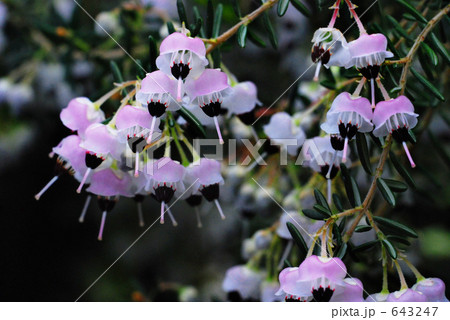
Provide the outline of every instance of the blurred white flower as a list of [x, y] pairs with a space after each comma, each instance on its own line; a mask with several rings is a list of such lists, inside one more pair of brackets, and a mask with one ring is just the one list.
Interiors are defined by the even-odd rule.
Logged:
[[1, 80], [0, 78], [0, 103], [2, 103], [6, 101], [6, 96], [12, 85], [11, 81], [10, 80], [6, 78], [2, 78]]
[[112, 34], [113, 34], [117, 33], [120, 29], [120, 27], [119, 18], [117, 14], [113, 12], [101, 12], [96, 16], [95, 33], [99, 36], [104, 37], [108, 37], [107, 33]]
[[23, 106], [31, 102], [34, 97], [34, 92], [30, 85], [21, 83], [17, 84], [13, 84], [7, 92], [6, 95], [6, 100], [10, 106], [12, 110], [12, 112], [16, 114], [19, 113]]
[[77, 60], [73, 65], [71, 69], [73, 77], [77, 79], [89, 77], [92, 73], [94, 69], [94, 66], [92, 62], [83, 60]]
[[5, 4], [1, 1], [0, 2], [0, 28], [2, 28], [5, 24], [8, 17], [8, 10]]
[[56, 11], [61, 17], [65, 22], [69, 22], [71, 20], [76, 4], [73, 0], [53, 0], [53, 5]]

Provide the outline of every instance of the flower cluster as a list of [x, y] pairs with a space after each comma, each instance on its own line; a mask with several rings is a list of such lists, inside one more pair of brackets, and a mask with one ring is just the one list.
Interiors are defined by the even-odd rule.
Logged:
[[[172, 113], [184, 107], [198, 114], [198, 110], [215, 123], [221, 144], [223, 141], [219, 126], [218, 118], [221, 114], [238, 115], [246, 125], [255, 117], [250, 114], [259, 103], [255, 85], [250, 82], [238, 83], [234, 78], [216, 69], [206, 69], [208, 62], [205, 56], [206, 50], [202, 40], [198, 38], [192, 38], [183, 33], [177, 32], [170, 35], [162, 41], [156, 64], [160, 70], [150, 73], [141, 81], [133, 81], [122, 84], [96, 102], [84, 97], [72, 99], [59, 115], [64, 125], [75, 133], [61, 141], [52, 151], [50, 157], [57, 156], [55, 175], [45, 187], [35, 196], [37, 200], [64, 173], [70, 173], [79, 183], [78, 194], [85, 190], [89, 194], [79, 221], [83, 221], [92, 195], [98, 196], [99, 207], [103, 213], [98, 239], [102, 239], [103, 230], [106, 216], [113, 208], [119, 196], [134, 198], [138, 206], [140, 225], [144, 225], [141, 204], [145, 195], [150, 195], [161, 204], [160, 222], [164, 223], [165, 212], [168, 213], [175, 226], [176, 222], [168, 206], [169, 202], [175, 197], [185, 200], [192, 206], [196, 208], [201, 204], [202, 198], [215, 203], [223, 220], [225, 216], [219, 204], [220, 185], [224, 183], [221, 173], [221, 163], [215, 160], [202, 158], [192, 149], [193, 162], [189, 161], [183, 154], [182, 164], [170, 157], [170, 144], [172, 140], [182, 140], [188, 148], [190, 145], [179, 124], [175, 122]], [[136, 89], [122, 100], [122, 104], [112, 118], [106, 119], [104, 112], [100, 108], [105, 101], [129, 85], [135, 85]], [[201, 227], [200, 217], [197, 210], [198, 223]], [[167, 125], [169, 119], [172, 124]], [[160, 129], [164, 123], [164, 130]]]

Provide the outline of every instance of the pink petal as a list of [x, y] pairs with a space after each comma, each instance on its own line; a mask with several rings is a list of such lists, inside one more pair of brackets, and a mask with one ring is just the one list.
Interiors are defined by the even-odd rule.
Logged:
[[191, 101], [197, 97], [211, 94], [216, 92], [220, 92], [225, 90], [229, 88], [228, 82], [228, 78], [226, 74], [217, 69], [205, 69], [201, 75], [197, 80], [190, 80], [186, 82], [186, 90], [187, 94], [191, 97]]
[[[92, 174], [91, 183], [87, 191], [97, 195], [104, 196], [115, 196], [119, 195], [128, 196], [132, 196], [129, 190], [132, 185], [131, 177], [127, 174], [123, 172], [117, 173], [113, 170], [108, 168], [103, 170], [98, 171]], [[121, 176], [117, 175], [120, 173]]]

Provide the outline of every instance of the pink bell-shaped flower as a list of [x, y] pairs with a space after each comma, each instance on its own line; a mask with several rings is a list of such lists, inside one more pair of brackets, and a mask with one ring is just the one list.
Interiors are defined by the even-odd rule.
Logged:
[[339, 287], [335, 292], [331, 298], [329, 302], [364, 302], [363, 295], [363, 284], [359, 279], [355, 278], [345, 278], [343, 287]]
[[328, 68], [331, 66], [337, 66], [344, 67], [349, 63], [351, 56], [347, 42], [341, 31], [335, 28], [320, 28], [315, 31], [312, 41], [313, 45], [311, 55], [312, 61], [317, 64], [314, 80], [317, 81], [318, 79], [320, 68], [323, 65]]
[[232, 86], [229, 94], [223, 98], [222, 107], [223, 108], [228, 110], [228, 115], [234, 114], [238, 116], [249, 112], [253, 110], [256, 106], [261, 104], [257, 97], [257, 87], [253, 82], [249, 81], [245, 81]]
[[217, 117], [221, 114], [222, 104], [225, 95], [229, 94], [228, 76], [218, 69], [206, 69], [197, 80], [186, 82], [186, 92], [191, 99], [192, 104], [197, 104], [206, 115], [214, 119], [214, 120], [221, 145], [224, 143], [222, 137]]
[[174, 97], [176, 96], [177, 92], [176, 86], [177, 86], [176, 81], [170, 78], [160, 70], [147, 74], [141, 83], [141, 87], [136, 94], [136, 100], [145, 106], [147, 106], [148, 111], [152, 117], [150, 128], [150, 132], [147, 141], [148, 145], [151, 142], [152, 136], [156, 123], [156, 119], [162, 116], [167, 110], [172, 111], [176, 111], [181, 107]]
[[412, 288], [415, 291], [420, 292], [426, 296], [429, 302], [449, 302], [445, 295], [445, 283], [441, 279], [437, 278], [427, 278], [417, 282]]
[[205, 46], [202, 40], [198, 38], [191, 38], [182, 33], [173, 33], [162, 41], [160, 48], [160, 55], [156, 60], [156, 64], [159, 69], [167, 75], [172, 76], [178, 81], [177, 88], [177, 101], [181, 101], [182, 97], [182, 87], [185, 80], [197, 79], [201, 75], [208, 63]]
[[274, 114], [271, 118], [268, 124], [263, 127], [264, 133], [274, 142], [287, 150], [287, 153], [293, 156], [297, 154], [298, 150], [303, 144], [306, 138], [306, 136], [303, 130], [300, 126], [296, 124], [294, 119], [286, 112], [280, 112]]
[[[120, 144], [117, 138], [117, 131], [109, 126], [102, 124], [93, 124], [86, 129], [85, 134], [85, 139], [81, 141], [80, 146], [86, 150], [85, 161], [87, 169], [83, 177], [77, 190], [77, 194], [81, 192], [83, 186], [86, 182], [92, 170], [99, 168], [104, 162], [107, 159], [113, 158], [119, 161], [125, 145]], [[108, 167], [107, 163], [101, 168]]]
[[260, 297], [260, 286], [262, 282], [263, 278], [263, 274], [248, 267], [244, 265], [237, 265], [227, 270], [225, 276], [222, 286], [223, 290], [228, 293], [229, 300], [240, 301], [258, 300]]
[[[390, 58], [394, 55], [389, 51], [387, 51], [387, 38], [382, 34], [361, 34], [359, 38], [347, 44], [350, 51], [351, 57], [350, 61], [346, 65], [347, 68], [354, 66], [359, 69], [368, 68], [374, 66], [378, 66], [378, 70], [376, 74], [370, 73], [370, 76], [365, 78], [376, 78], [379, 70], [379, 66], [384, 62], [386, 58]], [[369, 72], [371, 71], [367, 70], [365, 71]]]
[[393, 54], [389, 51], [387, 51], [387, 39], [382, 33], [368, 35], [370, 34], [362, 33], [359, 38], [349, 43], [348, 46], [351, 56], [351, 58], [345, 67], [348, 68], [355, 66], [365, 78], [371, 80], [372, 107], [375, 105], [375, 87], [374, 83], [379, 73], [381, 64], [386, 60], [384, 59], [393, 57]]
[[327, 136], [323, 137], [315, 137], [315, 138], [306, 140], [302, 149], [302, 156], [304, 160], [302, 164], [304, 166], [309, 167], [315, 171], [320, 173], [323, 177], [327, 179], [328, 188], [328, 202], [331, 202], [331, 180], [336, 176], [339, 171], [343, 156], [343, 152], [333, 148], [332, 142], [337, 139], [336, 136]]
[[280, 290], [278, 294], [286, 293], [287, 298], [306, 300], [312, 296], [315, 301], [321, 301], [325, 302], [330, 301], [337, 287], [343, 287], [345, 284], [344, 279], [347, 273], [347, 269], [341, 259], [337, 258], [328, 258], [312, 255], [303, 261], [298, 268], [287, 268], [282, 271], [279, 276], [280, 284]]
[[192, 180], [194, 184], [192, 188], [194, 190], [199, 190], [204, 197], [205, 197], [207, 201], [214, 202], [219, 212], [222, 219], [225, 219], [225, 216], [221, 207], [218, 200], [220, 193], [220, 185], [224, 184], [223, 178], [221, 174], [221, 165], [219, 161], [212, 159], [202, 158], [195, 162], [191, 163], [187, 169], [187, 175], [191, 181]]
[[[183, 181], [185, 173], [185, 168], [177, 162], [167, 157], [163, 157], [153, 163], [152, 170], [148, 177], [148, 181], [145, 190], [152, 193], [157, 201], [161, 203], [161, 210], [160, 221], [162, 225], [164, 221], [165, 207], [171, 200], [175, 194], [181, 195], [185, 189]], [[175, 221], [173, 225], [177, 225]]]
[[386, 300], [386, 302], [427, 302], [428, 300], [426, 295], [420, 292], [418, 292], [408, 288], [409, 289], [405, 289], [398, 291], [393, 292], [389, 294]]
[[390, 133], [397, 142], [402, 145], [409, 160], [412, 168], [414, 168], [415, 164], [411, 156], [408, 148], [406, 142], [409, 138], [409, 133], [408, 131], [416, 126], [418, 114], [414, 113], [414, 107], [410, 100], [405, 96], [402, 95], [394, 99], [378, 102], [375, 109], [373, 117], [373, 122], [375, 126], [373, 133], [376, 137], [384, 137]]
[[83, 97], [79, 97], [71, 100], [66, 108], [63, 109], [60, 114], [60, 118], [64, 125], [73, 131], [77, 131], [78, 134], [82, 137], [84, 137], [84, 133], [87, 128], [92, 124], [101, 122], [105, 120], [105, 116], [102, 110], [93, 103], [87, 98]]
[[91, 179], [91, 183], [89, 187], [86, 191], [99, 196], [99, 205], [102, 212], [102, 218], [98, 236], [98, 240], [102, 240], [104, 227], [106, 221], [107, 213], [111, 211], [115, 204], [117, 197], [121, 195], [128, 197], [132, 196], [130, 190], [132, 186], [132, 180], [129, 174], [122, 171], [105, 168], [107, 169], [100, 170], [93, 173]]
[[331, 107], [327, 114], [326, 122], [321, 125], [321, 129], [330, 134], [334, 135], [339, 134], [344, 141], [336, 150], [343, 150], [343, 155], [342, 162], [346, 162], [348, 142], [355, 136], [357, 132], [370, 132], [373, 127], [371, 120], [373, 115], [371, 105], [368, 99], [361, 97], [353, 97], [347, 92], [343, 92], [337, 96], [333, 102]]
[[57, 181], [59, 177], [62, 173], [67, 172], [74, 175], [77, 180], [81, 180], [81, 178], [85, 173], [87, 169], [85, 162], [85, 158], [86, 150], [85, 150], [79, 146], [81, 140], [78, 135], [70, 135], [62, 140], [57, 146], [52, 149], [52, 153], [51, 155], [55, 154], [58, 156], [55, 168], [55, 175], [38, 194], [35, 195], [36, 200], [39, 200], [42, 195]]
[[153, 132], [156, 123], [156, 128], [158, 128], [160, 120], [157, 118], [150, 115], [148, 111], [143, 108], [136, 106], [127, 105], [122, 108], [119, 111], [116, 115], [116, 127], [118, 131], [118, 137], [120, 141], [127, 142], [129, 147], [133, 153], [135, 153], [135, 174], [136, 178], [139, 174], [139, 163], [140, 155], [148, 143], [148, 139], [150, 139], [150, 133], [153, 125]]

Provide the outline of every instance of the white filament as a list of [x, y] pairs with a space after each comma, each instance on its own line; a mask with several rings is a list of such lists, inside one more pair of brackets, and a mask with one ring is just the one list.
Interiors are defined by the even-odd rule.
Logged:
[[98, 236], [98, 240], [101, 241], [103, 236], [103, 232], [105, 224], [107, 213], [107, 211], [104, 211], [102, 214], [102, 218], [100, 227]]
[[35, 199], [38, 200], [39, 200], [42, 195], [58, 180], [59, 176], [54, 176], [44, 187], [39, 193], [35, 195]]
[[201, 219], [200, 212], [197, 206], [195, 207], [194, 208], [196, 214], [197, 222], [197, 226], [198, 228], [202, 228], [202, 223]]
[[139, 202], [137, 204], [138, 215], [139, 221], [139, 225], [140, 227], [144, 227], [145, 224], [143, 215], [142, 204], [143, 203]]
[[226, 218], [219, 203], [217, 199], [214, 200], [214, 201], [221, 217], [223, 221]]
[[92, 196], [89, 194], [86, 199], [84, 206], [82, 210], [82, 212], [79, 218], [79, 222], [82, 223], [84, 222], [85, 216], [87, 212], [87, 210], [89, 206]]
[[175, 228], [178, 224], [175, 219], [170, 209], [167, 204], [165, 205], [166, 209], [167, 214], [168, 212], [169, 218], [170, 218], [172, 223]]
[[91, 171], [91, 168], [88, 168], [84, 175], [80, 184], [77, 190], [76, 191], [77, 193], [81, 193], [83, 187]]
[[214, 118], [213, 116], [214, 120], [214, 121], [216, 128], [219, 139], [220, 144], [224, 144], [224, 139], [223, 141], [222, 135], [220, 129], [220, 128], [217, 117], [215, 115]]

